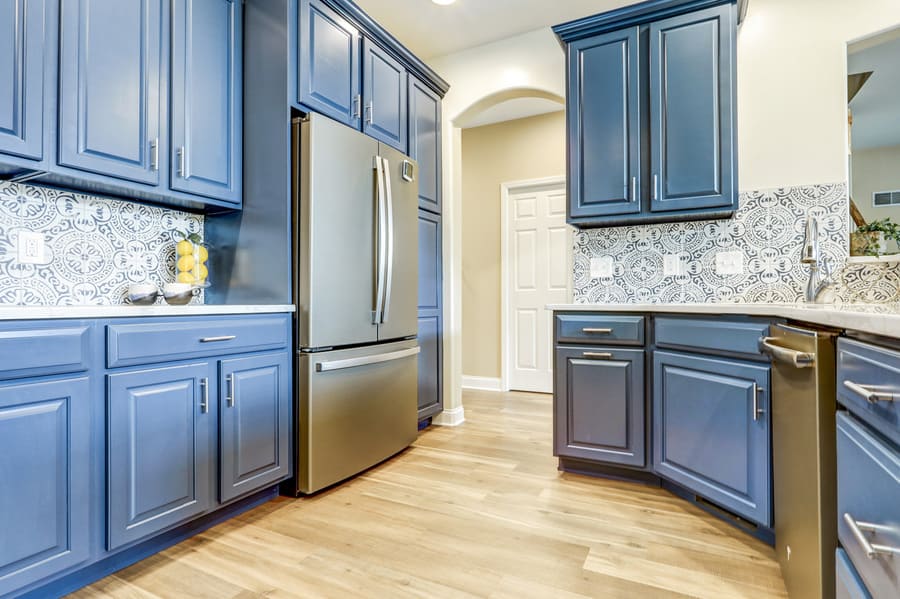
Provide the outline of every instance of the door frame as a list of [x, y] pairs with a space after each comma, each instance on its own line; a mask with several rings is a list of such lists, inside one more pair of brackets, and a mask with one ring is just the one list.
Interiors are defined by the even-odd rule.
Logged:
[[[509, 287], [511, 282], [509, 268], [510, 258], [508, 250], [509, 233], [510, 201], [511, 196], [535, 188], [559, 186], [567, 190], [567, 179], [565, 175], [549, 177], [501, 183], [501, 324], [501, 390], [505, 392], [510, 391], [510, 377], [511, 361], [509, 353], [511, 346], [509, 335], [512, 328], [509, 321], [510, 317], [509, 301], [511, 296]], [[566, 269], [569, 274], [567, 281], [567, 301], [571, 301], [573, 294], [573, 250], [566, 253], [567, 259]]]

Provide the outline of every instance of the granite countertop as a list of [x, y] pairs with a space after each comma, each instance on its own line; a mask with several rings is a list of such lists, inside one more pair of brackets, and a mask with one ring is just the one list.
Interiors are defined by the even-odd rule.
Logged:
[[159, 316], [187, 316], [286, 313], [295, 312], [294, 305], [201, 305], [171, 306], [162, 304], [150, 306], [117, 305], [101, 306], [0, 306], [0, 320], [25, 320], [87, 318], [117, 318]]
[[774, 317], [806, 322], [831, 327], [900, 338], [900, 304], [808, 304], [796, 303], [790, 304], [768, 303], [686, 303], [684, 304], [551, 304], [546, 307], [554, 311], [619, 312], [666, 313], [708, 315], [741, 315]]

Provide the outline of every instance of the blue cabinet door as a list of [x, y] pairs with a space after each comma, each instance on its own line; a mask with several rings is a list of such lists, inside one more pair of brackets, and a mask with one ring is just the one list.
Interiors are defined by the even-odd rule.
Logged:
[[89, 554], [89, 523], [92, 500], [90, 493], [90, 386], [86, 377], [30, 382], [0, 386], [0, 536], [0, 595], [4, 596], [16, 589], [66, 569], [87, 559]]
[[441, 98], [417, 78], [409, 75], [408, 98], [409, 105], [408, 128], [409, 156], [416, 160], [418, 164], [419, 208], [437, 213], [441, 213], [441, 188], [442, 184], [441, 171], [442, 139]]
[[769, 404], [769, 366], [725, 359], [656, 351], [654, 355], [653, 403], [654, 471], [743, 517], [766, 526], [772, 525], [771, 494], [771, 460]]
[[219, 404], [220, 424], [220, 501], [226, 502], [250, 492], [278, 482], [289, 475], [291, 422], [290, 355], [287, 351], [225, 360], [221, 361], [219, 370], [221, 396]]
[[442, 411], [443, 407], [442, 344], [442, 241], [441, 216], [424, 210], [419, 209], [418, 241], [419, 245], [418, 310], [418, 341], [421, 349], [418, 359], [418, 420], [430, 417]]
[[735, 97], [735, 7], [731, 3], [650, 24], [650, 82], [652, 179], [651, 183], [651, 210], [655, 212], [736, 207], [737, 197], [736, 182]]
[[639, 31], [636, 27], [574, 42], [568, 48], [568, 78], [569, 112], [568, 125], [569, 179], [569, 217], [573, 219], [617, 215], [636, 214], [641, 211], [642, 178], [641, 173], [641, 104], [642, 92], [639, 58]]
[[405, 153], [407, 149], [407, 97], [408, 89], [407, 74], [404, 66], [371, 40], [364, 38], [363, 49], [363, 103], [364, 132], [373, 137]]
[[45, 0], [4, 0], [0, 5], [0, 152], [38, 161], [43, 158], [43, 127], [45, 16]]
[[646, 462], [646, 431], [644, 385], [644, 353], [643, 349], [575, 348], [561, 346], [556, 349], [554, 373], [554, 455], [621, 465], [643, 467]]
[[341, 122], [358, 128], [361, 122], [360, 71], [360, 33], [357, 29], [321, 0], [299, 0], [298, 51], [298, 101], [310, 108]]
[[159, 185], [160, 111], [162, 84], [162, 35], [161, 0], [66, 0], [62, 5], [60, 32], [60, 55], [58, 160], [61, 165], [151, 185]]
[[107, 383], [108, 489], [108, 549], [112, 550], [146, 537], [207, 511], [212, 505], [213, 450], [216, 412], [213, 408], [216, 381], [209, 378], [209, 366], [206, 362], [179, 366], [163, 367], [109, 375]]
[[242, 101], [242, 3], [231, 0], [175, 0], [173, 4], [172, 27], [172, 70], [171, 104], [172, 136], [170, 152], [170, 184], [172, 189], [239, 204], [241, 199], [242, 134], [241, 129]]

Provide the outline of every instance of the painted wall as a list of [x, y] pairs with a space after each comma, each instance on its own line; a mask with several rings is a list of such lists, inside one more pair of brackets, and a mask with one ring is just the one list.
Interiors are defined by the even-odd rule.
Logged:
[[[501, 375], [501, 224], [500, 185], [505, 182], [565, 175], [565, 112], [558, 112], [463, 130], [462, 247], [463, 375], [497, 378]], [[568, 265], [560, 264], [562, 270]]]
[[851, 196], [867, 221], [872, 221], [890, 217], [896, 222], [900, 222], [900, 206], [877, 207], [873, 205], [872, 194], [876, 192], [889, 191], [900, 191], [900, 145], [862, 150], [854, 150], [852, 157], [852, 192]]

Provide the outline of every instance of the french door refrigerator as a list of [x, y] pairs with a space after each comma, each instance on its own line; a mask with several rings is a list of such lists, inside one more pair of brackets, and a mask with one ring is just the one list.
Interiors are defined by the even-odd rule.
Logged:
[[297, 355], [295, 477], [291, 492], [309, 494], [344, 480], [392, 456], [411, 444], [417, 436], [417, 291], [418, 283], [417, 168], [415, 161], [392, 148], [319, 114], [292, 121], [293, 156], [294, 246]]

